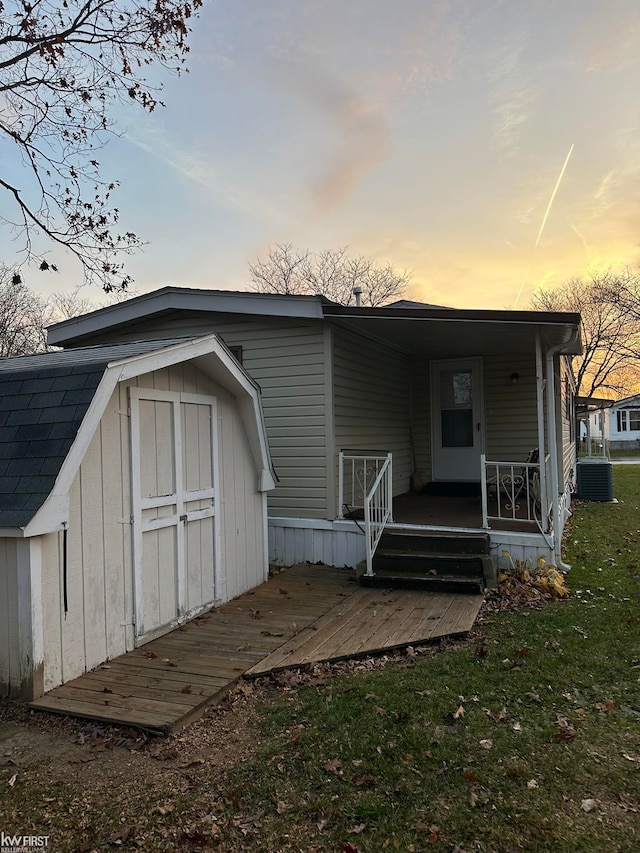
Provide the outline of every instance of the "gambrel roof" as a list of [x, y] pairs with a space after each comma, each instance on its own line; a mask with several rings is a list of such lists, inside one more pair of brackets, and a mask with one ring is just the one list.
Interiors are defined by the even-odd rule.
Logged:
[[[110, 375], [102, 396], [110, 392], [118, 381], [155, 369], [150, 357], [162, 355], [164, 360], [161, 366], [193, 358], [212, 376], [223, 381], [237, 397], [246, 397], [249, 406], [245, 420], [258, 469], [262, 470], [261, 483], [263, 489], [271, 488], [272, 474], [257, 385], [238, 364], [216, 335], [209, 335], [202, 338], [177, 338], [85, 347], [63, 351], [0, 359], [0, 528], [23, 529], [31, 522], [50, 496], [84, 424], [90, 434], [84, 436], [83, 446], [87, 446], [92, 434], [90, 424], [86, 424], [89, 410], [106, 378]], [[99, 407], [93, 418], [94, 429], [103, 411]]]

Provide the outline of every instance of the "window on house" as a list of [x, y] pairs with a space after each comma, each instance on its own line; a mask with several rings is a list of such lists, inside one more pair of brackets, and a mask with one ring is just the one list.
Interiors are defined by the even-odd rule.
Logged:
[[640, 430], [640, 410], [629, 410], [629, 430]]
[[627, 411], [617, 411], [616, 415], [617, 419], [617, 431], [620, 432], [627, 431]]

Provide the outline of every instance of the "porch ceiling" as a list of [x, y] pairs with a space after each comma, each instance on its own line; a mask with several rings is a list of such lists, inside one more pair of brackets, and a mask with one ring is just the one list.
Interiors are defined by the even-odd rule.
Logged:
[[[536, 333], [540, 334], [543, 350], [563, 344], [562, 352], [571, 355], [581, 353], [579, 330], [579, 315], [571, 314], [557, 315], [529, 312], [461, 312], [454, 311], [429, 313], [450, 316], [406, 316], [411, 313], [404, 308], [382, 314], [383, 309], [360, 309], [363, 313], [355, 316], [341, 313], [332, 314], [331, 321], [344, 328], [376, 337], [410, 353], [429, 357], [456, 356], [465, 357], [473, 355], [510, 353], [514, 354], [535, 352]], [[554, 322], [550, 318], [563, 317]]]

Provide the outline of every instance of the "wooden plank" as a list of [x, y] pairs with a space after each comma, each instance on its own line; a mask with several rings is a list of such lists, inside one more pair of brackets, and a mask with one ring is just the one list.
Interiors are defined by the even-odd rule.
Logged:
[[[75, 702], [82, 703], [86, 702], [92, 705], [102, 705], [109, 708], [119, 708], [125, 710], [148, 711], [155, 715], [163, 715], [169, 718], [173, 716], [180, 716], [186, 711], [181, 703], [175, 703], [168, 700], [151, 697], [127, 696], [114, 692], [107, 694], [68, 685], [63, 685], [56, 690], [56, 697], [62, 699], [68, 699]], [[191, 695], [189, 704], [191, 708], [200, 703], [201, 697], [197, 695]]]
[[447, 636], [468, 631], [472, 626], [482, 601], [482, 597], [457, 595], [455, 600], [445, 615], [434, 628], [431, 636]]
[[106, 724], [127, 725], [135, 726], [144, 730], [166, 734], [170, 731], [174, 721], [172, 717], [154, 715], [147, 711], [141, 711], [134, 708], [126, 709], [89, 703], [80, 703], [48, 694], [30, 705], [38, 710], [69, 715], [102, 722]]
[[412, 618], [399, 624], [395, 632], [387, 638], [389, 647], [429, 640], [434, 628], [450, 608], [456, 596], [448, 594], [434, 594], [429, 607], [423, 612], [414, 612], [415, 620]]
[[416, 618], [420, 621], [426, 608], [430, 607], [431, 599], [423, 593], [416, 595], [394, 595], [384, 602], [381, 617], [362, 626], [360, 631], [352, 637], [351, 642], [346, 642], [340, 652], [341, 656], [361, 654], [374, 649], [388, 647], [396, 644], [390, 639], [398, 635], [404, 637], [411, 631], [407, 626], [413, 625]]
[[[126, 680], [120, 677], [117, 681], [106, 681], [90, 680], [85, 676], [82, 683], [77, 688], [87, 692], [92, 692], [101, 698], [108, 698], [111, 694], [129, 698], [143, 698], [156, 699], [160, 701], [170, 701], [171, 703], [190, 706], [194, 704], [194, 697], [201, 697], [204, 693], [204, 689], [197, 688], [191, 693], [186, 694], [175, 690], [175, 683], [163, 681], [159, 679], [136, 679]], [[64, 687], [73, 687], [73, 681]], [[220, 687], [228, 683], [224, 679]]]
[[[248, 595], [242, 597], [99, 668], [44, 696], [31, 707], [164, 732], [180, 728], [200, 716], [207, 706], [220, 700], [238, 679], [317, 660], [332, 659], [378, 651], [470, 629], [482, 602], [480, 597], [445, 595], [401, 590], [392, 593], [345, 584], [345, 572], [302, 565], [272, 579]], [[262, 618], [252, 619], [252, 611], [260, 610]], [[191, 685], [191, 693], [181, 693], [186, 685]], [[289, 595], [281, 595], [280, 588], [289, 590]]]
[[246, 673], [247, 676], [252, 676], [289, 665], [291, 660], [302, 662], [316, 658], [311, 657], [319, 644], [339, 631], [342, 624], [341, 617], [347, 618], [353, 621], [367, 608], [371, 601], [379, 594], [377, 590], [360, 590], [358, 594], [334, 607], [313, 625], [313, 631], [310, 627], [305, 628], [297, 635]]

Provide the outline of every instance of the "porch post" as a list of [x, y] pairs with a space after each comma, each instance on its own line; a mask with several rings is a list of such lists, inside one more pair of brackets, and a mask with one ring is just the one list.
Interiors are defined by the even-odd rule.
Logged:
[[547, 426], [551, 459], [551, 497], [554, 563], [561, 571], [568, 571], [570, 567], [562, 562], [561, 548], [562, 544], [562, 524], [560, 516], [560, 498], [558, 468], [558, 451], [556, 421], [555, 376], [554, 358], [563, 345], [558, 345], [548, 350], [546, 354], [546, 381], [547, 403]]
[[540, 494], [541, 523], [544, 534], [548, 532], [549, 520], [547, 489], [545, 440], [544, 407], [544, 391], [545, 383], [543, 365], [542, 349], [539, 332], [537, 330], [535, 342], [536, 366], [536, 383], [537, 417], [538, 449]]
[[337, 515], [338, 520], [343, 518], [344, 494], [344, 454], [343, 450], [340, 450], [339, 455], [339, 503]]

